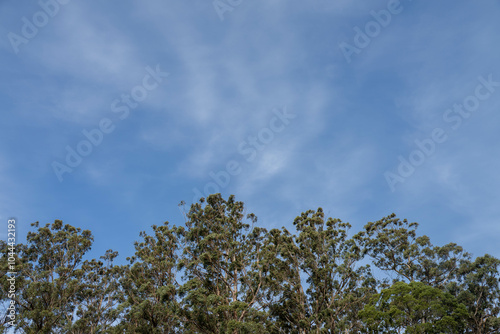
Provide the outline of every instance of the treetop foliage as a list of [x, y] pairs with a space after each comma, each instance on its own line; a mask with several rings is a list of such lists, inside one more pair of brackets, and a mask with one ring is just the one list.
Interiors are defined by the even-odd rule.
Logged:
[[[369, 222], [359, 233], [351, 234], [351, 224], [326, 216], [321, 208], [300, 213], [293, 222], [294, 230], [257, 227], [255, 214], [246, 214], [243, 203], [230, 196], [227, 200], [217, 193], [191, 205], [182, 225], [152, 225], [151, 233], [139, 232], [140, 240], [134, 243], [135, 254], [123, 265], [114, 264], [118, 254], [110, 249], [98, 259], [85, 259], [94, 239], [91, 232], [65, 224], [59, 220], [44, 226], [34, 223], [25, 244], [16, 244], [15, 296], [9, 295], [8, 244], [0, 240], [0, 282], [3, 311], [1, 333], [13, 329], [20, 333], [475, 333], [481, 334], [500, 333], [500, 260], [488, 254], [475, 259], [454, 242], [443, 246], [433, 245], [427, 236], [417, 234], [418, 224], [398, 219], [394, 213], [375, 222]], [[11, 299], [15, 300], [17, 316], [15, 326], [10, 325], [7, 315]]]

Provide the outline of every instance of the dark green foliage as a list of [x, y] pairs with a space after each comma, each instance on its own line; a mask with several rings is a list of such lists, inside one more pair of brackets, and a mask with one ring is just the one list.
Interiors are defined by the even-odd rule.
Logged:
[[[208, 196], [206, 205], [202, 208], [203, 201], [192, 206], [186, 224], [186, 229], [182, 229], [181, 234], [185, 242], [183, 255], [179, 262], [179, 269], [183, 270], [184, 283], [179, 290], [183, 306], [180, 313], [184, 317], [186, 329], [190, 332], [201, 333], [250, 333], [263, 332], [267, 315], [261, 309], [265, 302], [264, 297], [265, 280], [262, 244], [264, 229], [255, 228], [250, 232], [250, 225], [244, 222], [243, 203], [234, 200], [234, 195], [226, 201], [218, 194]], [[248, 218], [255, 220], [254, 215], [248, 215]]]
[[499, 272], [500, 260], [486, 254], [485, 256], [479, 257], [473, 262], [464, 263], [461, 269], [461, 280], [454, 290], [457, 296], [459, 301], [467, 306], [470, 315], [467, 317], [469, 332], [487, 334], [500, 333], [500, 277]]
[[368, 333], [401, 333], [404, 329], [406, 333], [421, 334], [462, 333], [467, 315], [467, 311], [464, 305], [459, 303], [455, 297], [448, 293], [420, 282], [412, 282], [408, 284], [401, 282], [397, 282], [390, 287], [373, 296], [371, 300], [360, 313], [367, 325]]
[[393, 214], [376, 222], [371, 222], [366, 225], [364, 231], [357, 234], [356, 238], [363, 249], [363, 253], [373, 258], [375, 266], [383, 270], [397, 273], [397, 280], [404, 279], [409, 282], [414, 281], [422, 282], [432, 286], [443, 288], [449, 283], [456, 279], [460, 264], [469, 259], [470, 255], [464, 252], [460, 246], [452, 243], [441, 247], [432, 245], [428, 236], [418, 236], [416, 231], [418, 223], [409, 223], [406, 219], [402, 221]]
[[339, 220], [330, 218], [325, 221], [323, 212], [320, 207], [316, 212], [308, 211], [295, 219], [294, 224], [298, 232], [298, 236], [293, 236], [286, 230], [271, 230], [266, 249], [273, 255], [268, 262], [270, 266], [269, 292], [276, 298], [270, 309], [270, 314], [275, 318], [277, 328], [284, 328], [291, 333], [330, 333], [355, 332], [361, 328], [357, 313], [375, 290], [375, 281], [372, 277], [368, 266], [361, 266], [357, 263], [361, 260], [359, 249], [347, 234], [350, 225]]
[[[328, 333], [464, 333], [487, 334], [500, 333], [500, 260], [488, 255], [473, 260], [461, 247], [453, 243], [443, 246], [432, 245], [428, 237], [417, 235], [418, 224], [397, 219], [394, 214], [366, 225], [364, 230], [353, 236], [349, 236], [350, 224], [325, 216], [321, 208], [304, 212], [293, 221], [296, 235], [285, 228], [268, 230], [254, 226], [257, 219], [253, 214], [245, 215], [244, 204], [231, 196], [226, 200], [217, 193], [192, 205], [181, 227], [167, 222], [160, 226], [152, 225], [152, 235], [140, 232], [141, 241], [135, 242], [135, 253], [124, 266], [114, 265], [118, 254], [110, 250], [98, 260], [83, 258], [92, 246], [93, 234], [58, 221], [41, 227], [34, 222], [34, 231], [27, 234], [27, 244], [16, 244], [16, 298], [17, 309], [16, 330], [21, 333]], [[2, 311], [0, 332], [5, 332], [9, 326], [7, 314], [9, 283], [7, 279], [9, 246], [0, 240], [0, 292]], [[373, 278], [369, 261], [388, 276], [380, 280]]]
[[120, 316], [120, 310], [117, 306], [124, 301], [123, 296], [123, 291], [120, 285], [120, 279], [123, 274], [123, 268], [112, 264], [118, 253], [108, 250], [104, 256], [101, 256], [99, 261], [94, 259], [85, 261], [82, 266], [83, 276], [80, 283], [81, 296], [76, 313], [76, 320], [67, 332], [76, 333], [101, 333], [109, 331], [113, 328], [113, 324]]
[[[97, 333], [98, 329], [105, 328], [111, 324], [116, 318], [116, 311], [113, 303], [118, 285], [113, 280], [113, 269], [109, 266], [105, 268], [102, 263], [94, 260], [83, 262], [83, 256], [90, 249], [93, 239], [92, 234], [87, 230], [82, 231], [78, 228], [63, 224], [61, 220], [56, 220], [53, 224], [40, 227], [38, 222], [31, 225], [37, 228], [36, 232], [29, 232], [27, 236], [27, 245], [20, 244], [16, 246], [17, 257], [16, 270], [16, 291], [17, 317], [16, 328], [25, 333]], [[2, 274], [6, 272], [7, 262], [7, 250], [6, 243], [1, 243], [3, 257], [0, 262], [2, 269]], [[0, 281], [4, 292], [7, 286], [6, 276], [2, 276]], [[116, 254], [108, 253], [105, 258], [111, 262]], [[2, 297], [5, 301], [7, 297], [3, 292]], [[98, 270], [97, 274], [91, 270]], [[100, 290], [95, 290], [98, 285]]]
[[121, 282], [126, 300], [120, 308], [124, 310], [124, 319], [118, 326], [121, 331], [133, 333], [174, 333], [178, 331], [180, 325], [179, 316], [179, 304], [177, 300], [178, 283], [176, 281], [178, 254], [180, 246], [176, 227], [170, 227], [167, 221], [163, 226], [152, 225], [154, 236], [150, 236], [143, 232], [139, 233], [144, 241], [135, 243], [136, 255], [129, 259], [130, 265], [125, 268]]
[[[410, 223], [406, 220], [401, 221], [393, 214], [379, 221], [368, 223], [365, 227], [365, 231], [358, 233], [355, 238], [365, 254], [369, 255], [373, 259], [375, 266], [385, 271], [394, 273], [398, 276], [392, 281], [395, 283], [402, 279], [411, 284], [422, 283], [431, 288], [436, 288], [455, 297], [457, 301], [467, 309], [467, 325], [461, 332], [466, 333], [491, 334], [500, 332], [500, 309], [499, 304], [500, 290], [500, 276], [498, 270], [500, 260], [487, 255], [478, 258], [472, 262], [469, 254], [463, 251], [461, 247], [452, 243], [441, 247], [432, 245], [427, 236], [418, 236], [416, 231], [418, 223]], [[386, 283], [381, 284], [382, 289], [390, 286]]]

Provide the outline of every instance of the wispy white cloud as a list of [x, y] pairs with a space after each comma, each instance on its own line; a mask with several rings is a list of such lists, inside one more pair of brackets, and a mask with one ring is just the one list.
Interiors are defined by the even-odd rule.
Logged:
[[[93, 211], [117, 213], [92, 201], [97, 193], [110, 194], [125, 217], [138, 207], [147, 211], [150, 218], [164, 213], [152, 205], [179, 198], [192, 199], [192, 188], [210, 181], [209, 172], [222, 170], [230, 159], [240, 161], [243, 170], [222, 192], [232, 192], [256, 206], [250, 210], [264, 213], [262, 220], [281, 226], [290, 222], [301, 210], [323, 206], [331, 215], [360, 224], [367, 216], [374, 220], [393, 211], [418, 219], [422, 225], [478, 248], [497, 233], [495, 201], [499, 187], [497, 150], [500, 95], [491, 98], [455, 132], [442, 119], [445, 110], [474, 91], [478, 75], [497, 74], [498, 2], [475, 4], [404, 2], [405, 9], [348, 65], [338, 47], [340, 41], [352, 41], [355, 26], [362, 27], [371, 18], [370, 11], [385, 8], [387, 1], [365, 2], [314, 0], [310, 2], [268, 1], [244, 1], [221, 22], [210, 1], [172, 2], [151, 1], [123, 4], [71, 2], [15, 57], [3, 38], [0, 67], [6, 75], [0, 79], [3, 129], [11, 125], [21, 128], [14, 150], [1, 145], [0, 156], [4, 157], [0, 181], [4, 189], [20, 182], [13, 197], [0, 192], [1, 210], [21, 211], [33, 203], [50, 213], [59, 208], [50, 198], [65, 207], [76, 207], [69, 199], [90, 197], [86, 203], [77, 204], [91, 216]], [[63, 159], [66, 145], [74, 146], [82, 139], [81, 130], [95, 127], [104, 116], [114, 119], [116, 128], [70, 177], [68, 184], [59, 185], [49, 165], [54, 158]], [[435, 127], [447, 128], [449, 138], [392, 194], [383, 177], [384, 170], [397, 166], [399, 156], [415, 150], [415, 139], [425, 139]], [[158, 65], [171, 76], [122, 122], [109, 108], [112, 101], [142, 81], [145, 67]], [[238, 145], [268, 126], [275, 108], [285, 107], [296, 116], [250, 163], [238, 151]], [[18, 28], [21, 18], [37, 8], [4, 7], [14, 18], [1, 14], [6, 30]], [[8, 164], [21, 162], [30, 167], [17, 171]], [[286, 219], [275, 212], [286, 212]], [[439, 214], [439, 225], [433, 219]]]

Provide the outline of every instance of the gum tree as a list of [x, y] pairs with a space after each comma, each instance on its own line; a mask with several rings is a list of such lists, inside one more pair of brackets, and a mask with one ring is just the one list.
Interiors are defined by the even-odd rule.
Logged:
[[[74, 312], [81, 299], [83, 293], [81, 282], [84, 276], [84, 271], [81, 267], [84, 254], [90, 249], [94, 236], [87, 230], [83, 230], [67, 225], [63, 225], [62, 221], [56, 220], [53, 224], [40, 227], [38, 222], [31, 224], [38, 230], [27, 234], [27, 245], [17, 244], [18, 256], [16, 284], [17, 290], [15, 299], [18, 306], [17, 314], [17, 328], [22, 330], [26, 333], [55, 333], [62, 332], [74, 322]], [[2, 256], [2, 267], [5, 267], [6, 257]], [[6, 286], [4, 275], [1, 282], [2, 286]]]
[[[180, 288], [182, 299], [181, 314], [183, 318], [186, 332], [191, 333], [252, 333], [263, 332], [267, 315], [264, 310], [265, 302], [263, 293], [265, 280], [263, 267], [262, 236], [265, 230], [258, 228], [250, 229], [250, 225], [244, 219], [244, 205], [231, 196], [225, 201], [219, 193], [202, 200], [198, 203], [193, 204], [187, 216], [186, 228], [180, 231], [185, 243], [182, 257], [179, 263], [179, 269], [183, 271], [184, 284]], [[251, 214], [246, 217], [255, 223], [256, 217]]]
[[114, 260], [119, 254], [109, 249], [99, 260], [92, 259], [84, 261], [82, 265], [83, 276], [81, 280], [79, 302], [76, 309], [76, 321], [68, 327], [67, 332], [72, 334], [99, 333], [106, 333], [112, 330], [115, 322], [119, 319], [121, 310], [118, 306], [124, 299], [124, 293], [120, 285], [120, 279], [124, 273], [124, 267], [113, 265]]
[[[17, 307], [16, 314], [16, 330], [27, 333], [102, 333], [111, 329], [119, 314], [117, 306], [121, 296], [118, 282], [121, 272], [118, 267], [111, 265], [117, 253], [110, 250], [101, 259], [107, 262], [93, 260], [84, 262], [84, 255], [90, 250], [93, 240], [92, 232], [64, 224], [60, 219], [41, 227], [38, 222], [31, 224], [35, 231], [28, 232], [26, 244], [16, 244], [16, 289], [15, 300]], [[2, 252], [0, 263], [2, 273], [0, 284], [2, 288], [2, 302], [8, 300], [5, 292], [8, 284], [5, 273], [7, 268], [6, 245], [3, 241], [0, 245]]]
[[266, 246], [272, 256], [269, 260], [269, 292], [274, 296], [274, 301], [270, 307], [270, 312], [276, 322], [277, 328], [294, 333], [334, 333], [355, 332], [362, 327], [357, 314], [375, 291], [376, 283], [371, 274], [368, 266], [360, 266], [361, 253], [357, 246], [348, 236], [349, 224], [336, 219], [329, 218], [325, 220], [323, 211], [320, 207], [316, 212], [311, 210], [303, 213], [295, 219], [294, 224], [299, 234], [297, 236], [291, 235], [285, 228], [281, 231], [275, 229], [270, 231], [270, 236]]
[[486, 255], [476, 258], [475, 261], [464, 263], [461, 269], [461, 280], [454, 291], [460, 301], [467, 306], [468, 312], [467, 323], [468, 321], [468, 333], [483, 334], [487, 334], [500, 333], [500, 273], [499, 275], [500, 260], [490, 255]]
[[471, 256], [459, 246], [453, 243], [440, 247], [431, 245], [429, 237], [417, 235], [418, 223], [409, 223], [406, 219], [402, 220], [398, 219], [394, 213], [376, 222], [371, 222], [365, 225], [364, 230], [355, 236], [356, 240], [363, 252], [371, 257], [375, 266], [384, 271], [397, 274], [395, 281], [402, 280], [409, 282], [415, 281], [443, 289], [457, 278], [461, 264], [469, 260]]
[[463, 333], [467, 311], [464, 305], [458, 302], [456, 298], [449, 293], [420, 282], [412, 282], [408, 284], [404, 282], [397, 282], [373, 296], [370, 301], [359, 314], [366, 325], [365, 333], [394, 333], [425, 334], [448, 334]]
[[170, 226], [167, 221], [161, 226], [152, 225], [153, 235], [149, 235], [144, 232], [139, 233], [143, 240], [135, 243], [135, 255], [127, 260], [131, 262], [125, 269], [121, 282], [126, 301], [119, 307], [125, 312], [117, 331], [119, 333], [125, 332], [140, 333], [178, 333], [181, 325], [179, 312], [178, 291], [179, 285], [176, 280], [177, 274], [178, 256], [180, 245], [177, 228]]

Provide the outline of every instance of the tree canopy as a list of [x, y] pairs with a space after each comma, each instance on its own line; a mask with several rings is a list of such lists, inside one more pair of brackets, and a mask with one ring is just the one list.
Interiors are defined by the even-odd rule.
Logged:
[[[116, 265], [117, 253], [110, 249], [98, 259], [88, 259], [87, 254], [93, 243], [93, 233], [58, 221], [42, 226], [37, 222], [33, 223], [25, 244], [16, 244], [15, 267], [15, 295], [9, 294], [9, 245], [0, 240], [0, 292], [2, 311], [0, 333], [13, 329], [20, 333], [335, 333], [463, 333], [491, 334], [500, 332], [500, 260], [486, 254], [475, 259], [461, 247], [453, 243], [441, 246], [433, 245], [427, 236], [417, 234], [418, 224], [398, 219], [394, 213], [375, 222], [370, 222], [356, 234], [351, 233], [351, 225], [336, 218], [325, 217], [322, 208], [301, 213], [293, 222], [294, 230], [258, 227], [256, 215], [247, 214], [243, 204], [231, 196], [225, 199], [217, 193], [192, 204], [182, 224], [152, 225], [151, 234], [140, 232], [140, 240], [134, 243], [135, 253], [124, 265]], [[8, 316], [11, 303], [16, 304], [16, 320], [14, 326]]]

